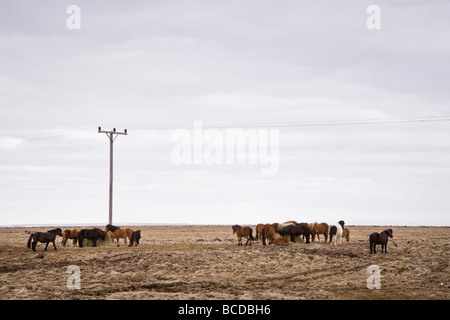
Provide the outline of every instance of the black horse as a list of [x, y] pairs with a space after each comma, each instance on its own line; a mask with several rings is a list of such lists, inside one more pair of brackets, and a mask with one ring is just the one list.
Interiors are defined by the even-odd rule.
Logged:
[[135, 246], [139, 245], [139, 243], [141, 236], [141, 230], [135, 230], [137, 231], [133, 231], [132, 234], [129, 246], [133, 246], [133, 243]]
[[393, 239], [393, 233], [392, 229], [388, 229], [384, 231], [380, 233], [382, 234], [376, 232], [371, 234], [369, 238], [370, 244], [370, 253], [376, 253], [376, 245], [381, 243], [382, 247], [382, 254], [384, 248], [384, 253], [387, 253], [387, 245], [389, 237]]
[[88, 239], [93, 240], [93, 247], [96, 247], [96, 243], [99, 238], [104, 241], [105, 241], [107, 233], [104, 231], [98, 228], [94, 228], [92, 229], [82, 229], [82, 230], [78, 232], [78, 236], [79, 246], [80, 248], [83, 247], [83, 241], [84, 239]]
[[47, 251], [47, 248], [50, 242], [52, 242], [54, 247], [54, 250], [57, 250], [55, 243], [55, 239], [57, 235], [62, 237], [62, 231], [59, 227], [55, 229], [49, 230], [46, 232], [36, 232], [31, 234], [28, 240], [27, 245], [28, 248], [32, 248], [33, 251], [36, 252], [36, 246], [37, 242], [47, 243], [44, 250]]
[[306, 237], [306, 242], [304, 243], [309, 244], [310, 242], [310, 230], [307, 224], [305, 223], [301, 223], [299, 224], [286, 226], [278, 233], [283, 236], [290, 235], [291, 239], [292, 240], [290, 241], [295, 243], [295, 238], [296, 236], [300, 236], [302, 235]]

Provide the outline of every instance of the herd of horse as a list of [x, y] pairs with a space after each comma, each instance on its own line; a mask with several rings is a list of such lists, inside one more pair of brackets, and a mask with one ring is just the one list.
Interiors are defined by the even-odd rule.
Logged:
[[[350, 240], [350, 230], [345, 227], [345, 222], [341, 219], [337, 224], [329, 226], [326, 222], [318, 223], [298, 223], [295, 221], [289, 221], [284, 223], [260, 224], [256, 225], [256, 239], [253, 235], [253, 229], [248, 226], [233, 225], [232, 230], [238, 239], [238, 246], [242, 246], [244, 237], [247, 240], [245, 244], [251, 246], [253, 241], [261, 241], [265, 247], [267, 243], [270, 245], [288, 245], [289, 241], [294, 242], [299, 238], [307, 244], [315, 240], [316, 235], [320, 243], [320, 235], [323, 235], [325, 243], [329, 240], [331, 244], [337, 245], [337, 240], [339, 237], [341, 246], [343, 236], [347, 242]], [[108, 224], [104, 231], [99, 228], [87, 229], [68, 229], [62, 232], [61, 228], [52, 229], [45, 232], [37, 232], [31, 233], [27, 243], [27, 247], [35, 251], [37, 242], [45, 243], [45, 252], [50, 243], [54, 245], [54, 250], [58, 250], [55, 243], [56, 236], [62, 236], [61, 246], [65, 246], [68, 240], [73, 240], [73, 246], [78, 245], [81, 249], [85, 238], [93, 241], [93, 247], [96, 247], [98, 239], [105, 241], [108, 234], [112, 241], [119, 247], [119, 241], [123, 238], [126, 246], [129, 239], [129, 246], [138, 245], [141, 237], [141, 230], [134, 231], [129, 228], [123, 228]], [[387, 253], [387, 247], [388, 239], [393, 237], [393, 232], [391, 228], [380, 233], [374, 232], [369, 237], [370, 249], [370, 253], [376, 253], [376, 245], [381, 244], [382, 248], [382, 252]]]
[[99, 228], [85, 229], [81, 228], [77, 229], [67, 229], [62, 232], [61, 228], [52, 229], [45, 232], [37, 232], [31, 233], [26, 246], [36, 252], [36, 244], [39, 242], [47, 244], [44, 249], [46, 252], [49, 242], [53, 244], [55, 250], [57, 250], [55, 242], [57, 236], [62, 236], [61, 246], [66, 246], [67, 240], [72, 240], [73, 246], [78, 246], [82, 249], [83, 245], [84, 239], [92, 240], [93, 244], [93, 248], [97, 246], [97, 242], [100, 238], [104, 242], [108, 234], [112, 241], [112, 242], [119, 246], [119, 241], [123, 238], [126, 246], [128, 238], [129, 242], [129, 246], [138, 245], [141, 238], [141, 231], [139, 230], [134, 231], [129, 228], [122, 228], [109, 224], [107, 224], [105, 230]]
[[[261, 224], [256, 225], [256, 239], [253, 235], [253, 229], [248, 226], [242, 227], [239, 225], [232, 226], [233, 234], [236, 234], [238, 239], [238, 246], [243, 246], [243, 238], [247, 239], [245, 245], [252, 245], [252, 241], [261, 241], [263, 245], [269, 244], [286, 246], [290, 241], [294, 243], [301, 236], [300, 240], [309, 245], [316, 238], [320, 243], [320, 235], [323, 235], [326, 244], [329, 235], [329, 243], [333, 244], [334, 237], [334, 246], [337, 246], [337, 239], [342, 246], [342, 238], [345, 238], [348, 243], [350, 239], [350, 230], [345, 227], [345, 223], [342, 219], [335, 224], [331, 226], [324, 222], [320, 223], [315, 222], [311, 223], [298, 223], [295, 221], [288, 221], [283, 223]], [[382, 252], [387, 253], [387, 247], [388, 239], [393, 237], [393, 232], [391, 228], [380, 233], [374, 232], [369, 237], [370, 249], [370, 253], [376, 253], [376, 245], [382, 244]]]

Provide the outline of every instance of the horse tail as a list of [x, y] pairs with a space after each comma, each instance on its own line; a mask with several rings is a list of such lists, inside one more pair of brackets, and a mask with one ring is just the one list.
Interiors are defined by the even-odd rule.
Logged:
[[33, 234], [31, 234], [28, 240], [27, 244], [27, 248], [31, 248], [31, 241], [33, 237]]
[[81, 249], [83, 247], [83, 243], [84, 237], [83, 235], [79, 233], [78, 236], [78, 245]]
[[[263, 227], [261, 231], [261, 237], [262, 243], [265, 247], [266, 245], [266, 236], [265, 227]], [[251, 232], [250, 233], [250, 237], [252, 237]]]
[[255, 239], [252, 234], [253, 232], [252, 228], [249, 228], [249, 236], [252, 241], [255, 241]]

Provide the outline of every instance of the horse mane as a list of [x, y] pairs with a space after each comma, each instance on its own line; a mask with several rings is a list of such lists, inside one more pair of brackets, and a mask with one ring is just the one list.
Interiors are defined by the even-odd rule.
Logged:
[[114, 232], [119, 229], [121, 228], [116, 226], [109, 224], [108, 223], [107, 228], [113, 232]]

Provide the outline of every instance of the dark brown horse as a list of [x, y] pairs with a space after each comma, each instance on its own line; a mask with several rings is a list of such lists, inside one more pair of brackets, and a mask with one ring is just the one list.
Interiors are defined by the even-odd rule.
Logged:
[[31, 234], [28, 240], [27, 245], [28, 248], [32, 248], [32, 250], [36, 252], [36, 246], [37, 242], [47, 243], [44, 250], [47, 251], [48, 244], [52, 241], [54, 248], [54, 250], [57, 250], [55, 243], [55, 239], [57, 235], [62, 237], [62, 231], [59, 227], [55, 229], [49, 230], [46, 232], [36, 232]]
[[288, 236], [288, 234], [291, 238], [291, 242], [295, 242], [295, 237], [302, 235], [306, 236], [306, 242], [304, 243], [309, 244], [310, 242], [310, 230], [307, 223], [301, 223], [299, 224], [286, 226], [278, 233], [283, 236]]
[[369, 238], [370, 246], [370, 253], [376, 253], [376, 245], [381, 243], [382, 247], [382, 254], [384, 248], [384, 253], [387, 253], [387, 245], [389, 237], [393, 239], [393, 233], [392, 229], [387, 229], [380, 234], [376, 232], [371, 234]]
[[82, 248], [83, 246], [83, 241], [84, 239], [88, 239], [93, 240], [93, 247], [96, 247], [96, 243], [99, 238], [104, 241], [105, 241], [107, 233], [104, 231], [98, 228], [94, 228], [92, 229], [82, 229], [82, 230], [78, 232], [78, 237], [79, 247]]
[[133, 231], [132, 234], [129, 246], [131, 246], [135, 245], [135, 246], [139, 245], [139, 242], [141, 238], [141, 230], [135, 230], [137, 231]]
[[249, 244], [251, 246], [252, 243], [255, 239], [252, 234], [253, 231], [252, 228], [248, 227], [242, 227], [239, 225], [234, 225], [233, 227], [232, 225], [233, 234], [237, 233], [236, 234], [238, 238], [238, 246], [243, 245], [242, 242], [242, 238], [247, 238], [247, 241], [245, 245]]

